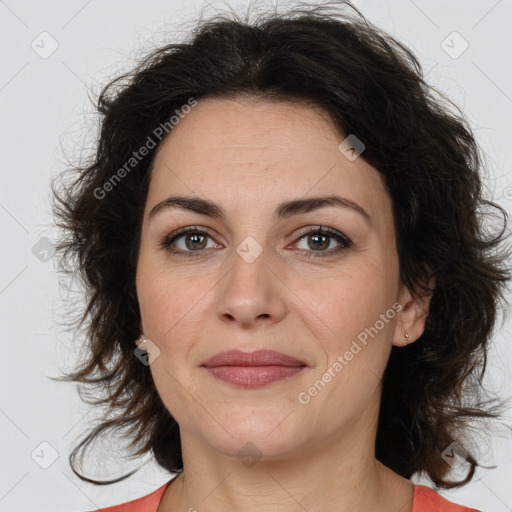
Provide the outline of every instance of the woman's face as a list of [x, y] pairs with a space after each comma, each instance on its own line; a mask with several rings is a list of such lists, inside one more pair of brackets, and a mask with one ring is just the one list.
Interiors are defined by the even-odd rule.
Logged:
[[[393, 344], [403, 345], [406, 330], [411, 342], [423, 333], [423, 319], [408, 290], [400, 288], [392, 205], [377, 171], [361, 158], [338, 149], [341, 141], [323, 112], [298, 103], [203, 99], [180, 121], [160, 147], [154, 164], [144, 216], [136, 283], [144, 333], [149, 340], [150, 368], [158, 391], [166, 407], [180, 425], [181, 436], [191, 435], [206, 448], [235, 457], [248, 444], [257, 455], [270, 459], [318, 448], [322, 443], [368, 435], [376, 425], [380, 396], [380, 382]], [[296, 358], [304, 364], [299, 370], [276, 368], [289, 377], [251, 388], [218, 378], [202, 364], [219, 352], [236, 349], [243, 351], [274, 350]], [[170, 196], [192, 197], [213, 203], [221, 214], [215, 216], [211, 209], [201, 212], [169, 205], [150, 212]], [[343, 198], [338, 204], [285, 207], [281, 204], [327, 196]], [[196, 230], [179, 236], [166, 247], [161, 244], [183, 227]], [[331, 230], [327, 235], [308, 233], [320, 227]], [[242, 376], [253, 370], [238, 368]], [[198, 202], [188, 204], [199, 209], [204, 205]]]

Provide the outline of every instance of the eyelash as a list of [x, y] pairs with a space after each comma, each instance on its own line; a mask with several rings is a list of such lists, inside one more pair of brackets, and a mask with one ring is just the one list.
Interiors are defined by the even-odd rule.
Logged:
[[[298, 236], [296, 242], [309, 235], [326, 235], [340, 243], [340, 247], [326, 251], [306, 251], [310, 253], [319, 253], [314, 257], [326, 257], [341, 253], [353, 245], [352, 241], [347, 237], [341, 233], [331, 228], [322, 228], [322, 226], [317, 226], [316, 228], [303, 231]], [[201, 230], [196, 226], [190, 226], [192, 227], [182, 228], [165, 238], [159, 245], [167, 251], [180, 257], [193, 257], [200, 255], [207, 250], [203, 249], [196, 251], [186, 251], [170, 249], [170, 246], [178, 239], [187, 234], [192, 233], [213, 238], [209, 233]]]

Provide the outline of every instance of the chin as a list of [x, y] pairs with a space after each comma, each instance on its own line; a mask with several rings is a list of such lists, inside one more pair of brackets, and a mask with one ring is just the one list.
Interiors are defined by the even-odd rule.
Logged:
[[220, 424], [228, 425], [225, 430], [220, 427], [214, 430], [218, 434], [215, 438], [211, 438], [212, 430], [208, 430], [203, 437], [207, 442], [219, 452], [227, 456], [240, 458], [246, 455], [255, 458], [264, 458], [268, 460], [276, 460], [290, 454], [303, 441], [302, 437], [305, 432], [303, 427], [301, 431], [302, 435], [300, 440], [293, 424], [286, 424], [290, 417], [284, 420], [286, 414], [274, 421], [270, 418], [260, 421], [255, 421], [254, 416], [246, 421], [234, 421]]
[[283, 441], [276, 439], [272, 442], [265, 434], [260, 437], [248, 435], [221, 440], [210, 440], [211, 444], [214, 449], [226, 456], [239, 459], [241, 463], [249, 467], [255, 464], [258, 460], [277, 461], [281, 459], [286, 459], [294, 448], [294, 444], [290, 439]]

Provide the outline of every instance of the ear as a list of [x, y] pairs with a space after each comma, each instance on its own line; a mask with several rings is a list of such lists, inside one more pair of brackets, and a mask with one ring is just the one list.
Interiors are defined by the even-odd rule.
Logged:
[[142, 320], [140, 323], [139, 329], [139, 333], [140, 333], [138, 338], [136, 338], [135, 343], [137, 346], [143, 350], [145, 350], [146, 343], [142, 341], [145, 339], [144, 332], [142, 324]]
[[142, 340], [145, 340], [145, 337], [142, 333], [135, 341], [136, 346], [142, 350], [146, 350], [146, 342]]
[[405, 286], [402, 287], [398, 301], [402, 307], [398, 315], [395, 330], [393, 341], [393, 345], [401, 347], [414, 342], [423, 334], [427, 317], [429, 312], [430, 302], [435, 286], [435, 279], [432, 275], [428, 281], [428, 286], [431, 290], [429, 293], [418, 287], [413, 293]]

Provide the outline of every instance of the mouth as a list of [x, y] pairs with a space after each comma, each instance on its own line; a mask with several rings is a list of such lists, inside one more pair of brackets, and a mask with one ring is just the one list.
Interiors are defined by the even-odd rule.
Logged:
[[262, 350], [254, 352], [244, 352], [237, 350], [232, 350], [219, 353], [201, 365], [212, 375], [217, 379], [229, 383], [246, 388], [252, 388], [261, 387], [297, 375], [307, 367], [305, 363], [291, 356], [270, 350]]

